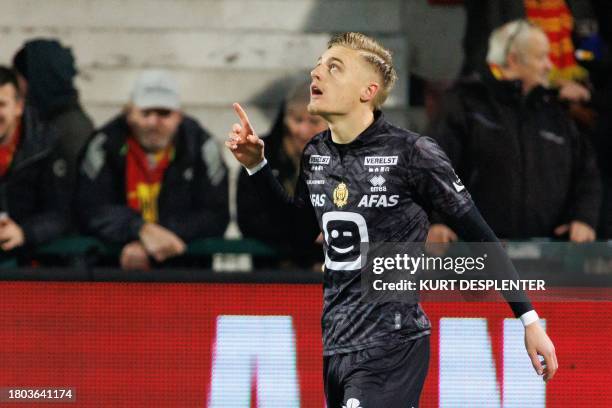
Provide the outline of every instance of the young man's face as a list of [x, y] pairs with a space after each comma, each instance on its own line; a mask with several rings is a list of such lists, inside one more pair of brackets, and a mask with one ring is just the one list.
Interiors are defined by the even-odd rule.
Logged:
[[127, 120], [133, 135], [145, 151], [153, 153], [163, 150], [171, 143], [181, 121], [182, 115], [180, 111], [164, 109], [141, 109], [132, 105], [129, 109], [127, 116]]
[[23, 102], [18, 96], [17, 91], [13, 84], [8, 83], [0, 86], [0, 144], [5, 142], [10, 135], [14, 130], [23, 113]]
[[378, 83], [374, 70], [356, 50], [340, 46], [333, 46], [322, 55], [316, 66], [311, 72], [312, 81], [311, 86], [311, 98], [307, 109], [311, 114], [320, 115], [324, 117], [347, 114], [365, 102], [371, 105], [371, 101], [364, 101], [364, 96], [369, 86], [373, 83]]

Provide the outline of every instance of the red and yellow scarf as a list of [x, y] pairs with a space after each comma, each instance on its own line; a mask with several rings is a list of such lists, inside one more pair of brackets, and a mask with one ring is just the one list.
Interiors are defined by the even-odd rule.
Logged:
[[164, 150], [153, 155], [147, 154], [133, 137], [129, 137], [127, 143], [126, 168], [126, 184], [127, 202], [129, 207], [139, 212], [146, 222], [158, 222], [158, 199], [161, 188], [164, 175], [167, 168], [174, 157], [174, 147], [170, 146]]
[[550, 56], [551, 60], [555, 66], [551, 75], [551, 80], [560, 79], [565, 79], [580, 80], [585, 79], [587, 75], [587, 71], [576, 63], [574, 54], [575, 50], [571, 37], [574, 23], [572, 14], [565, 1], [566, 0], [524, 0], [525, 12], [527, 19], [541, 28], [546, 34], [549, 40], [550, 46]]

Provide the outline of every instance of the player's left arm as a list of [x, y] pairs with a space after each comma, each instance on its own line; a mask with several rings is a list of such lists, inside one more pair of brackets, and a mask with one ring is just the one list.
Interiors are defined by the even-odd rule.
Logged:
[[[431, 138], [421, 137], [413, 144], [408, 161], [410, 182], [423, 204], [441, 214], [448, 225], [466, 242], [481, 242], [492, 243], [486, 248], [489, 253], [488, 262], [493, 270], [504, 279], [517, 280], [519, 276], [501, 244], [474, 204], [469, 194], [453, 170], [449, 159], [436, 143]], [[520, 318], [525, 328], [525, 343], [528, 354], [537, 373], [544, 376], [545, 382], [553, 377], [558, 367], [554, 346], [540, 324], [538, 316], [524, 291], [501, 292], [516, 316]], [[538, 355], [543, 356], [545, 367], [539, 362]]]
[[[525, 347], [535, 370], [539, 375], [543, 375], [544, 382], [550, 380], [555, 374], [558, 368], [558, 364], [554, 346], [552, 342], [540, 324], [538, 316], [525, 292], [521, 291], [502, 292], [502, 295], [506, 298], [516, 317], [520, 318], [525, 328]], [[518, 274], [498, 239], [483, 218], [474, 204], [466, 214], [459, 217], [450, 215], [446, 217], [447, 221], [463, 240], [470, 242], [484, 242], [494, 243], [486, 248], [489, 253], [489, 260], [495, 260], [494, 268], [504, 279], [519, 280]], [[544, 357], [544, 365], [543, 367], [537, 355]]]

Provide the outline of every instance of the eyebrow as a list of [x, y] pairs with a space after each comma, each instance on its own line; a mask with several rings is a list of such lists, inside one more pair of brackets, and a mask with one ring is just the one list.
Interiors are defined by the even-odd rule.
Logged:
[[[334, 61], [339, 63], [343, 65], [345, 65], [343, 61], [340, 59], [336, 57], [331, 57], [330, 56], [329, 61]], [[320, 56], [317, 60], [317, 64], [322, 62], [322, 58]]]

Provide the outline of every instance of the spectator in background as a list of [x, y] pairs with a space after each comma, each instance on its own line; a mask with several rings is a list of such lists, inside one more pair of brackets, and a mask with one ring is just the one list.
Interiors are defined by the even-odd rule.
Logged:
[[542, 28], [549, 40], [549, 54], [553, 65], [549, 71], [552, 86], [560, 88], [560, 98], [574, 102], [588, 101], [591, 97], [589, 89], [579, 83], [586, 81], [588, 76], [586, 70], [577, 64], [574, 54], [575, 49], [572, 39], [572, 32], [574, 25], [574, 9], [582, 14], [586, 10], [590, 10], [590, 0], [549, 0], [545, 1], [535, 0], [464, 0], [467, 18], [465, 35], [463, 41], [465, 56], [463, 71], [464, 75], [479, 71], [487, 53], [487, 45], [489, 37], [493, 29], [516, 19], [526, 19]]
[[[308, 114], [307, 107], [310, 100], [310, 81], [300, 81], [290, 91], [280, 109], [274, 124], [269, 134], [264, 138], [266, 145], [266, 155], [273, 172], [281, 184], [289, 194], [293, 194], [298, 177], [300, 161], [303, 149], [307, 143], [314, 135], [323, 131], [328, 127], [326, 123], [321, 117]], [[262, 202], [257, 196], [257, 192], [246, 171], [242, 169], [240, 174], [237, 195], [237, 214], [239, 227], [244, 237], [258, 239], [281, 248], [291, 253], [291, 262], [283, 261], [282, 266], [296, 265], [302, 267], [311, 267], [315, 264], [322, 261], [322, 250], [321, 243], [316, 243], [308, 248], [287, 248], [287, 234], [295, 234], [297, 231], [286, 231], [285, 226], [278, 223], [273, 216], [261, 208]], [[255, 267], [265, 266], [263, 260], [256, 260]]]
[[123, 247], [120, 257], [121, 267], [125, 269], [147, 269], [151, 266], [150, 258], [158, 262], [180, 255], [186, 250], [186, 243], [197, 238], [222, 237], [229, 219], [228, 208], [227, 172], [215, 141], [196, 121], [181, 112], [178, 87], [173, 78], [165, 71], [150, 70], [145, 72], [137, 79], [129, 103], [124, 112], [99, 129], [89, 141], [80, 168], [77, 192], [77, 204], [81, 221], [87, 231], [108, 242], [121, 243]]
[[[30, 250], [37, 245], [60, 236], [65, 230], [70, 197], [66, 188], [67, 182], [65, 161], [58, 155], [56, 135], [39, 121], [35, 112], [24, 107], [24, 101], [19, 89], [18, 80], [14, 71], [9, 68], [0, 66], [0, 248], [4, 251], [10, 251], [21, 248]], [[25, 250], [16, 255], [28, 255]]]
[[[588, 142], [577, 130], [566, 109], [559, 101], [558, 93], [548, 88], [548, 79], [552, 64], [549, 58], [549, 44], [544, 31], [524, 20], [518, 20], [502, 26], [492, 33], [487, 58], [488, 65], [480, 72], [457, 83], [447, 96], [441, 114], [432, 125], [429, 132], [443, 147], [485, 218], [500, 237], [511, 239], [520, 239], [532, 237], [560, 237], [566, 235], [574, 242], [594, 241], [601, 198], [601, 187], [594, 153]], [[446, 242], [456, 239], [455, 233], [434, 217], [428, 239], [432, 242]], [[465, 188], [458, 179], [453, 188], [459, 190]]]
[[93, 123], [80, 104], [78, 92], [74, 85], [74, 78], [77, 72], [73, 55], [70, 49], [61, 45], [56, 39], [37, 39], [26, 42], [23, 46], [14, 56], [13, 65], [18, 74], [21, 89], [26, 98], [26, 105], [37, 110], [40, 118], [54, 128], [58, 134], [60, 153], [67, 161], [67, 177], [72, 186], [76, 179], [77, 156], [94, 130]]

